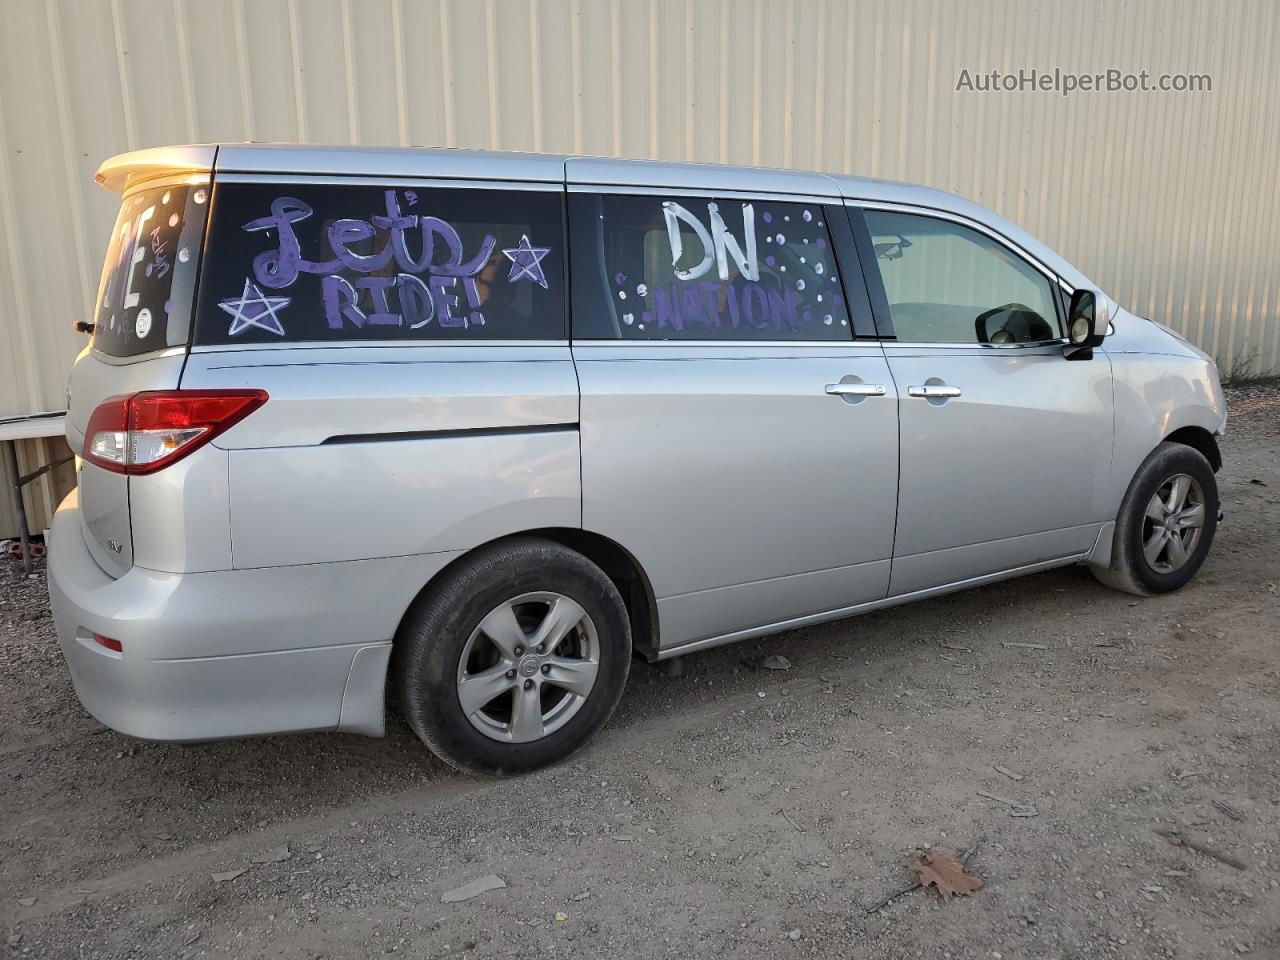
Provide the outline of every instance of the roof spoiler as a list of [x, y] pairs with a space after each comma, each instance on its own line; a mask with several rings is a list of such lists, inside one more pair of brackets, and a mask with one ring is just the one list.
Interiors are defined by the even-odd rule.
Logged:
[[153, 148], [133, 151], [112, 157], [101, 164], [94, 178], [98, 184], [120, 195], [138, 183], [166, 175], [187, 173], [209, 175], [214, 168], [218, 147], [210, 144]]

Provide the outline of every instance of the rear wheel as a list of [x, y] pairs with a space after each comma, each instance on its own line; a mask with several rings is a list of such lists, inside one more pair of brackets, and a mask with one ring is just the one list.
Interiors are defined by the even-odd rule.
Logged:
[[1110, 567], [1092, 569], [1099, 580], [1110, 586], [1139, 595], [1166, 593], [1180, 588], [1192, 578], [1203, 563], [1216, 531], [1219, 503], [1215, 476], [1207, 459], [1195, 449], [1178, 443], [1162, 442], [1137, 471], [1123, 502], [1117, 520]]
[[576, 552], [549, 541], [522, 538], [493, 545], [452, 570], [411, 610], [396, 639], [396, 679], [402, 711], [411, 727], [433, 752], [458, 769], [495, 776], [527, 771], [563, 759], [587, 741], [606, 722], [620, 698], [630, 665], [631, 637], [625, 606], [614, 584], [594, 563]]

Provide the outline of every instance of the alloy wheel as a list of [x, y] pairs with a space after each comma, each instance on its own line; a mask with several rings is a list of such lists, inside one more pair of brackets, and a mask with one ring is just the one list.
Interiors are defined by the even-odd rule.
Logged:
[[599, 671], [600, 644], [594, 624], [581, 605], [567, 596], [551, 592], [526, 593], [501, 603], [481, 620], [462, 651], [457, 671], [457, 694], [462, 710], [473, 727], [494, 740], [512, 743], [529, 743], [550, 735], [564, 726], [584, 705], [593, 688]]
[[1160, 574], [1173, 573], [1185, 565], [1194, 552], [1202, 534], [1205, 521], [1205, 502], [1202, 488], [1196, 479], [1186, 474], [1176, 474], [1165, 481], [1152, 496], [1147, 506], [1143, 522], [1142, 541], [1145, 560], [1152, 570]]

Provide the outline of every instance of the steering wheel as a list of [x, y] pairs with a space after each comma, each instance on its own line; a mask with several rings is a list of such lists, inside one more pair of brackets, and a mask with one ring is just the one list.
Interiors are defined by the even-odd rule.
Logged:
[[993, 334], [987, 334], [987, 322], [1000, 313], [1007, 313], [1012, 314], [1018, 312], [1035, 313], [1028, 306], [1019, 302], [1011, 302], [1006, 304], [993, 308], [977, 316], [975, 320], [975, 333], [978, 343], [1008, 344], [1016, 342], [1016, 338], [1003, 326]]

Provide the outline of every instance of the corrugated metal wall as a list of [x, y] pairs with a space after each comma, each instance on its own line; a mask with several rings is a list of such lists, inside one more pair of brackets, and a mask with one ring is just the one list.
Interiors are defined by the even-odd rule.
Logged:
[[[70, 323], [88, 312], [115, 205], [90, 177], [102, 157], [136, 147], [176, 142], [255, 139], [342, 143], [448, 145], [747, 163], [841, 171], [921, 182], [958, 192], [1002, 212], [1059, 250], [1130, 308], [1169, 322], [1237, 372], [1280, 372], [1280, 250], [1277, 164], [1280, 159], [1280, 5], [1267, 0], [1060, 3], [1007, 0], [964, 5], [942, 0], [330, 0], [0, 0], [0, 417], [61, 408], [67, 368], [81, 344]], [[1210, 74], [1212, 93], [984, 93], [955, 89], [961, 71], [1064, 70]]]

